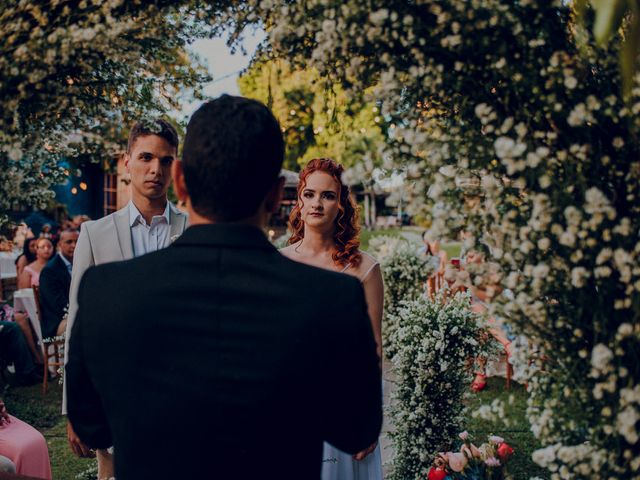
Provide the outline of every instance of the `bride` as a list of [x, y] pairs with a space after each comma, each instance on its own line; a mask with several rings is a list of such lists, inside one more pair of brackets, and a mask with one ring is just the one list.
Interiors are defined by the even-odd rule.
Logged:
[[[280, 252], [290, 259], [314, 266], [351, 275], [359, 279], [363, 286], [379, 357], [381, 359], [381, 327], [383, 303], [383, 285], [380, 266], [372, 256], [359, 250], [359, 229], [356, 205], [350, 196], [348, 186], [342, 184], [341, 177], [343, 167], [331, 159], [313, 159], [300, 173], [297, 202], [290, 215], [290, 222], [292, 233], [287, 246]], [[368, 448], [352, 456], [336, 449], [327, 443], [324, 444], [322, 480], [373, 480], [382, 479], [382, 472], [380, 446], [376, 442]]]

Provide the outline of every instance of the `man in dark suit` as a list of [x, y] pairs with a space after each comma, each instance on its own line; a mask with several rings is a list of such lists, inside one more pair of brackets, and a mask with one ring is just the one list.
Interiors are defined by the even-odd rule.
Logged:
[[64, 230], [60, 235], [57, 254], [52, 258], [42, 270], [40, 276], [40, 302], [42, 333], [43, 338], [53, 337], [64, 333], [67, 324], [63, 319], [65, 311], [69, 303], [69, 293], [74, 252], [80, 234], [75, 230]]
[[189, 211], [191, 226], [169, 248], [131, 260], [90, 268], [84, 276], [78, 294], [79, 308], [71, 337], [67, 368], [68, 414], [81, 440], [94, 449], [113, 445], [117, 480], [162, 478], [277, 479], [319, 479], [323, 440], [350, 454], [363, 450], [377, 439], [381, 425], [381, 381], [376, 349], [360, 281], [353, 277], [314, 268], [285, 258], [268, 242], [262, 230], [270, 214], [278, 209], [284, 181], [279, 177], [284, 151], [281, 129], [270, 111], [257, 101], [226, 95], [203, 105], [191, 118], [187, 129], [182, 162], [174, 162], [175, 191]]

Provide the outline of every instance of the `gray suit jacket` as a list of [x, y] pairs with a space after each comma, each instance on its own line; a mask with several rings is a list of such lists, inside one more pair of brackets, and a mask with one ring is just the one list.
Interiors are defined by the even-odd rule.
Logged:
[[[92, 266], [132, 259], [134, 255], [128, 207], [125, 207], [113, 213], [96, 221], [89, 221], [82, 224], [80, 233], [74, 254], [72, 274], [69, 297], [68, 321], [66, 327], [65, 354], [65, 366], [68, 359], [69, 339], [78, 308], [77, 297], [80, 282], [86, 270]], [[188, 226], [188, 216], [177, 209], [174, 205], [170, 204], [170, 238], [181, 235]], [[66, 415], [67, 411], [66, 382], [63, 391], [62, 413]]]

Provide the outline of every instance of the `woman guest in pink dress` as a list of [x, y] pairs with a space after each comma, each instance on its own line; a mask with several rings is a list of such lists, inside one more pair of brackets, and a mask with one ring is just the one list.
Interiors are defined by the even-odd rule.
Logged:
[[17, 474], [51, 480], [52, 476], [47, 444], [41, 433], [26, 423], [8, 414], [3, 402], [0, 398], [0, 455], [8, 458], [15, 466]]
[[[24, 269], [18, 280], [18, 289], [28, 288], [32, 288], [39, 285], [39, 281], [40, 273], [44, 267], [54, 254], [54, 247], [51, 241], [45, 238], [38, 238], [36, 245], [36, 260], [24, 267]], [[28, 318], [25, 312], [19, 311], [14, 311], [14, 319], [21, 329], [34, 358], [37, 363], [43, 363], [44, 360], [41, 352], [37, 347], [36, 341]]]
[[39, 279], [40, 273], [44, 267], [54, 254], [54, 247], [50, 239], [44, 238], [38, 238], [36, 245], [36, 260], [26, 266], [18, 279], [18, 289], [31, 288], [39, 285]]
[[[381, 359], [381, 328], [383, 305], [383, 282], [379, 264], [372, 256], [360, 250], [358, 215], [356, 205], [350, 196], [349, 188], [341, 182], [343, 167], [331, 159], [314, 159], [301, 171], [297, 203], [291, 213], [290, 219], [292, 235], [289, 241], [289, 246], [281, 250], [282, 254], [296, 261], [353, 276], [359, 279], [362, 284], [374, 335]], [[337, 449], [328, 443], [324, 444], [322, 475], [322, 480], [382, 480], [382, 468], [380, 447], [376, 442], [368, 448], [352, 456]]]

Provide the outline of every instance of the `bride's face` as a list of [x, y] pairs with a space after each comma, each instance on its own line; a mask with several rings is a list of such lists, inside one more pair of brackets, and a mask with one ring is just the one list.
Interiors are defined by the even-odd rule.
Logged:
[[339, 212], [339, 191], [340, 187], [337, 181], [330, 175], [324, 172], [317, 171], [306, 177], [306, 184], [301, 193], [299, 201], [302, 203], [301, 212], [301, 217], [305, 225], [319, 229], [333, 230], [335, 220]]

